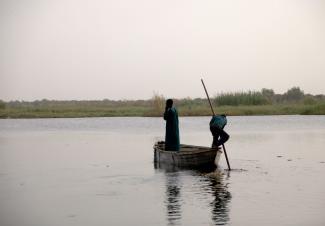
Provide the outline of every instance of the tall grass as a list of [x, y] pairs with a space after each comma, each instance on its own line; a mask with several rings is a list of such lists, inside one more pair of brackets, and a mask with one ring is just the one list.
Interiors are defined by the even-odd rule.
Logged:
[[154, 93], [154, 94], [150, 101], [150, 106], [151, 106], [149, 110], [145, 114], [145, 116], [161, 116], [163, 114], [165, 105], [165, 98], [164, 96], [157, 93]]
[[222, 93], [218, 95], [214, 98], [214, 103], [219, 106], [223, 106], [227, 105], [232, 106], [247, 105], [245, 106], [256, 105], [265, 105], [270, 104], [270, 100], [267, 97], [263, 96], [261, 92], [249, 91], [247, 92], [242, 92], [226, 93]]

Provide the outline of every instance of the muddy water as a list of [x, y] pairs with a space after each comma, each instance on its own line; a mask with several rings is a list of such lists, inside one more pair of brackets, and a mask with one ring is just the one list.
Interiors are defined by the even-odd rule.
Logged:
[[[152, 146], [155, 141], [164, 139], [164, 121], [159, 118], [101, 118], [65, 119], [0, 120], [0, 226], [14, 226], [117, 225], [270, 225], [325, 225], [325, 116], [255, 116], [253, 117], [229, 117], [227, 130], [232, 137], [226, 145], [233, 171], [227, 172], [224, 158], [220, 159], [221, 168], [216, 170], [181, 170], [173, 168], [156, 168], [153, 162]], [[195, 117], [191, 118], [180, 118], [181, 143], [209, 146], [212, 140], [208, 127], [209, 117]]]

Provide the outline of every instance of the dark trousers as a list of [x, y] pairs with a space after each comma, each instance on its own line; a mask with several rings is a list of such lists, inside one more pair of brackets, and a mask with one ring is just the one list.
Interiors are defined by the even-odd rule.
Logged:
[[224, 130], [217, 127], [210, 127], [210, 130], [213, 136], [213, 140], [212, 147], [218, 147], [224, 144], [229, 138], [230, 137]]

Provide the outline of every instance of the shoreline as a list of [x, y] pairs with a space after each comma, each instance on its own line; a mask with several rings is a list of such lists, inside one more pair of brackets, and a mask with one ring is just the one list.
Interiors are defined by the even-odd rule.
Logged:
[[[0, 110], [0, 119], [25, 119], [48, 118], [84, 118], [107, 117], [160, 117], [164, 114], [162, 109], [159, 110], [148, 107], [137, 107], [131, 106], [129, 107], [104, 108], [98, 109], [94, 108], [68, 109], [63, 109], [58, 107], [50, 109], [30, 108], [20, 108], [4, 109]], [[300, 104], [296, 105], [273, 105], [251, 106], [223, 106], [214, 108], [218, 114], [225, 114], [228, 116], [265, 116], [288, 115], [325, 115], [325, 104], [313, 105], [307, 105]], [[192, 117], [211, 116], [211, 111], [208, 107], [194, 106], [176, 106], [180, 117]]]
[[[16, 118], [10, 117], [4, 118], [0, 118], [0, 120], [22, 119], [74, 119], [93, 118], [161, 118], [164, 116], [85, 116], [81, 117], [22, 117]], [[322, 114], [323, 115], [311, 114], [307, 115], [297, 114], [285, 114], [273, 115], [269, 114], [271, 115], [227, 115], [228, 118], [230, 116], [235, 117], [240, 117], [245, 116], [249, 117], [260, 116], [325, 116]], [[209, 117], [212, 115], [194, 115], [196, 116], [190, 115], [192, 116], [178, 116], [181, 118], [186, 117], [186, 118], [205, 117]]]

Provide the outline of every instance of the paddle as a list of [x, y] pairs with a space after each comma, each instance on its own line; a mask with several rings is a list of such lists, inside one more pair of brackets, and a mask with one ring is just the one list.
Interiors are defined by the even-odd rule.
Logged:
[[[212, 113], [213, 113], [213, 116], [215, 116], [215, 113], [212, 106], [207, 90], [205, 85], [203, 79], [201, 79], [202, 84], [204, 88], [206, 95], [210, 105]], [[222, 144], [222, 145], [225, 155], [229, 171], [230, 170], [231, 170], [228, 158], [224, 144]]]

